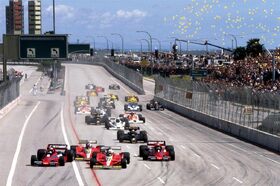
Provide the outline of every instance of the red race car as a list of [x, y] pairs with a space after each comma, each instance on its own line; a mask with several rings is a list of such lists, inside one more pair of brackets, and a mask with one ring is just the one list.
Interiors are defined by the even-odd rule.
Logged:
[[101, 93], [105, 91], [106, 90], [102, 87], [98, 86], [96, 86], [95, 90], [97, 93]]
[[73, 151], [75, 161], [76, 160], [84, 160], [89, 161], [93, 154], [101, 151], [101, 145], [95, 147], [92, 145], [97, 143], [97, 141], [81, 140], [79, 141], [79, 145], [73, 145], [69, 148]]
[[127, 168], [127, 164], [131, 163], [130, 162], [130, 153], [128, 152], [123, 152], [117, 153], [113, 151], [116, 150], [121, 150], [121, 147], [115, 147], [103, 146], [102, 148], [101, 146], [101, 151], [93, 154], [92, 158], [90, 160], [90, 168], [97, 168], [110, 169], [114, 168], [116, 169]]
[[65, 162], [72, 162], [73, 160], [73, 153], [72, 151], [67, 149], [67, 145], [65, 144], [49, 144], [47, 147], [47, 149], [39, 149], [37, 152], [37, 157], [36, 155], [32, 155], [31, 158], [31, 166], [64, 166], [65, 164]]
[[139, 150], [139, 156], [143, 158], [143, 160], [151, 160], [164, 161], [175, 160], [175, 154], [174, 147], [171, 145], [166, 145], [165, 141], [149, 141], [148, 140], [147, 145], [140, 145]]

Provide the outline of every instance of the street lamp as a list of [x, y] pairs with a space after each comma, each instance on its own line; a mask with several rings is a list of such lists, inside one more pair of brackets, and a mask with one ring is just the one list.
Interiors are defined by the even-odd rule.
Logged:
[[[232, 34], [225, 34], [231, 36], [235, 41], [235, 48], [237, 48], [237, 39], [236, 35]], [[233, 49], [233, 40], [232, 42], [232, 51]]]
[[135, 31], [138, 33], [145, 33], [149, 36], [150, 42], [150, 51], [152, 54], [152, 36], [148, 33], [150, 32], [144, 31]]
[[149, 41], [146, 39], [142, 39], [139, 41], [146, 41], [147, 43], [148, 49], [149, 51]]
[[99, 37], [101, 38], [102, 37], [103, 39], [104, 37], [107, 43], [107, 51], [109, 51], [109, 41], [107, 37], [105, 36], [96, 36]]
[[116, 35], [120, 37], [122, 42], [122, 54], [124, 54], [124, 39], [122, 35], [117, 33], [111, 33], [111, 35]]
[[175, 45], [177, 40], [178, 42], [179, 40], [179, 47], [180, 55], [182, 50], [181, 49], [181, 42], [178, 38], [174, 37], [170, 37], [168, 38], [175, 39]]
[[152, 39], [157, 41], [159, 45], [159, 51], [161, 51], [161, 41], [160, 40], [156, 38], [152, 38]]
[[55, 30], [55, 0], [53, 0], [53, 29], [54, 35], [56, 31]]

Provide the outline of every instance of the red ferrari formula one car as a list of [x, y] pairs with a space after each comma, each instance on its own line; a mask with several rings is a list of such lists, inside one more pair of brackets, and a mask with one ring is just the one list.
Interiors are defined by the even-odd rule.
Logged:
[[123, 152], [117, 153], [113, 151], [116, 150], [121, 150], [121, 147], [115, 147], [103, 146], [102, 148], [101, 146], [101, 151], [97, 153], [93, 153], [93, 155], [91, 159], [90, 160], [90, 168], [97, 168], [110, 169], [114, 168], [116, 169], [127, 168], [127, 164], [131, 163], [130, 162], [130, 153], [128, 152]]
[[39, 149], [37, 152], [37, 157], [36, 155], [32, 155], [31, 158], [31, 166], [64, 166], [65, 164], [65, 162], [72, 162], [73, 160], [73, 153], [72, 151], [67, 149], [67, 145], [65, 144], [49, 144], [47, 147], [47, 149]]
[[164, 161], [175, 160], [175, 154], [174, 147], [171, 145], [166, 145], [165, 141], [149, 141], [148, 140], [147, 145], [140, 145], [139, 150], [139, 156], [143, 158], [143, 160], [151, 160]]
[[97, 141], [81, 140], [80, 139], [79, 145], [73, 145], [69, 148], [73, 151], [75, 161], [76, 160], [82, 160], [89, 161], [93, 154], [101, 151], [101, 145], [95, 147], [92, 145], [97, 143]]

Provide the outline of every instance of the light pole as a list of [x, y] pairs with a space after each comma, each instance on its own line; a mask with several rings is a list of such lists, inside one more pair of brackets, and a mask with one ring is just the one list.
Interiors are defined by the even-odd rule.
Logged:
[[[232, 37], [234, 39], [235, 43], [235, 48], [237, 48], [237, 39], [236, 35], [232, 34], [226, 34]], [[233, 40], [232, 42], [232, 50], [233, 48]]]
[[149, 32], [145, 31], [135, 31], [138, 33], [145, 33], [149, 36], [150, 42], [150, 51], [152, 54], [152, 37]]
[[53, 29], [54, 35], [56, 33], [55, 24], [55, 0], [53, 0]]
[[122, 35], [117, 33], [111, 33], [111, 35], [116, 35], [120, 37], [122, 42], [122, 54], [124, 54], [124, 39]]
[[149, 41], [146, 39], [142, 39], [139, 41], [146, 41], [147, 42], [148, 50], [149, 52]]
[[103, 39], [104, 37], [107, 43], [107, 51], [109, 51], [109, 41], [107, 37], [105, 36], [96, 36], [99, 37], [101, 38], [102, 37]]
[[160, 40], [156, 38], [152, 38], [152, 39], [157, 41], [159, 45], [159, 51], [161, 51], [161, 41]]

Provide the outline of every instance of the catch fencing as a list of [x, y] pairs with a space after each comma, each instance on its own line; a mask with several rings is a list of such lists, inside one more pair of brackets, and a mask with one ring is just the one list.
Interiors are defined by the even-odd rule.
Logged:
[[175, 103], [182, 106], [219, 119], [251, 128], [257, 130], [266, 132], [280, 136], [280, 96], [272, 93], [257, 93], [248, 88], [239, 88], [216, 84], [211, 84], [200, 82], [165, 78], [158, 76], [155, 79], [155, 96]]
[[4, 82], [0, 83], [0, 110], [2, 109], [17, 98], [19, 97], [20, 93], [20, 79], [22, 78], [13, 78], [13, 79], [6, 82]]

